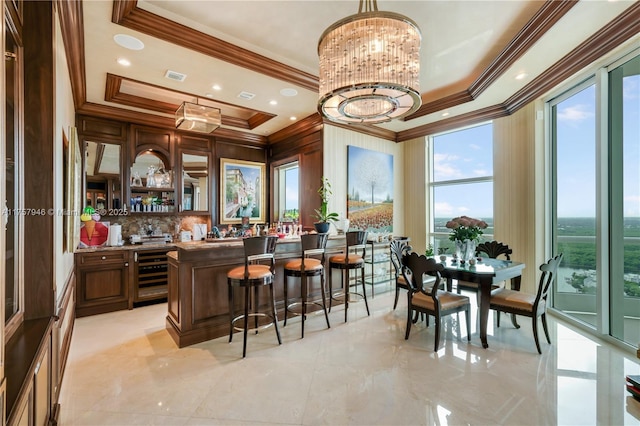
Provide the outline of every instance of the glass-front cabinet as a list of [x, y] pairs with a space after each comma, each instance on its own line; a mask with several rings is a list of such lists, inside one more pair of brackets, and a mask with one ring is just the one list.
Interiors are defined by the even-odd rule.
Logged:
[[130, 198], [129, 202], [130, 212], [135, 213], [168, 213], [176, 211], [174, 183], [174, 176], [168, 165], [161, 155], [153, 151], [144, 151], [136, 156], [131, 168], [130, 181]]

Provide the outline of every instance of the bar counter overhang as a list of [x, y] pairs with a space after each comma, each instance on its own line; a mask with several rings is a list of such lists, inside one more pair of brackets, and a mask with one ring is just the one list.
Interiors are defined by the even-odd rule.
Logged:
[[[175, 243], [176, 249], [168, 253], [168, 313], [166, 319], [166, 328], [173, 339], [180, 348], [224, 336], [229, 336], [229, 308], [227, 278], [227, 273], [231, 268], [244, 264], [244, 247], [241, 239], [222, 239], [208, 242]], [[283, 266], [289, 259], [300, 257], [300, 238], [286, 238], [278, 241], [275, 254], [276, 266], [274, 289], [279, 320], [283, 319], [284, 304], [284, 279]], [[343, 235], [329, 236], [327, 244], [327, 260], [331, 253], [344, 250], [345, 239]], [[260, 306], [267, 306], [266, 291], [260, 291]], [[291, 281], [289, 295], [297, 294]], [[335, 276], [334, 283], [339, 287], [340, 277]], [[236, 307], [236, 312], [242, 309], [239, 303]], [[240, 298], [235, 298], [238, 303]]]

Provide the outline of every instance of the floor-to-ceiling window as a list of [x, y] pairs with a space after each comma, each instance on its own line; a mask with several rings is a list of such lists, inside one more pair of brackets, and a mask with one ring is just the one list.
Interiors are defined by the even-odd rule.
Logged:
[[554, 306], [594, 326], [596, 325], [596, 288], [597, 284], [596, 239], [595, 229], [596, 207], [596, 93], [594, 78], [565, 93], [551, 102], [551, 124], [554, 137], [556, 181], [555, 188], [555, 210], [554, 231], [556, 251], [564, 254], [554, 289], [555, 293]]
[[565, 253], [554, 292], [553, 306], [568, 316], [602, 333], [634, 346], [640, 342], [640, 57], [636, 51], [604, 68], [594, 70], [593, 77], [548, 102], [551, 121], [551, 143], [553, 195], [552, 236], [554, 251]]
[[492, 122], [476, 126], [436, 135], [430, 138], [430, 153], [431, 175], [430, 179], [431, 199], [431, 242], [435, 249], [447, 248], [449, 253], [453, 253], [453, 242], [448, 239], [450, 230], [446, 228], [446, 222], [455, 217], [464, 215], [485, 220], [489, 226], [484, 232], [486, 239], [490, 239], [493, 232], [493, 127]]
[[626, 58], [610, 67], [608, 75], [608, 114], [610, 145], [610, 213], [611, 217], [610, 234], [611, 248], [610, 255], [610, 333], [613, 337], [635, 345], [640, 343], [640, 54], [630, 59]]

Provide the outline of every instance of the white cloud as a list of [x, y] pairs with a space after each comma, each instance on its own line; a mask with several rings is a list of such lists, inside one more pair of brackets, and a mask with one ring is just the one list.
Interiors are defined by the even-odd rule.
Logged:
[[451, 216], [454, 214], [454, 208], [450, 203], [446, 202], [439, 202], [441, 203], [436, 202], [434, 206], [434, 211], [437, 212], [436, 216], [438, 217], [442, 217]]
[[640, 195], [632, 195], [630, 196], [624, 196], [624, 216], [629, 217], [640, 217]]
[[460, 169], [452, 164], [459, 160], [459, 156], [450, 154], [434, 154], [434, 171], [435, 175], [439, 176], [445, 179], [453, 179], [458, 178], [462, 176]]
[[576, 104], [578, 105], [568, 106], [558, 112], [558, 120], [568, 122], [580, 122], [595, 116], [594, 113], [591, 109], [592, 107], [586, 104]]
[[479, 145], [475, 144], [471, 144], [468, 146], [472, 149], [476, 150], [480, 150], [484, 149]]

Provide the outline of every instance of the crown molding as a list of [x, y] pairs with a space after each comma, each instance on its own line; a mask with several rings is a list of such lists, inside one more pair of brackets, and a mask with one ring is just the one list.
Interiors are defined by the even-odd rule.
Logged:
[[[137, 7], [137, 0], [114, 0], [113, 5], [112, 22], [133, 30], [188, 48], [195, 51], [268, 76], [280, 80], [317, 92], [319, 88], [319, 81], [318, 77], [227, 42], [149, 12]], [[169, 32], [167, 28], [173, 28]]]

